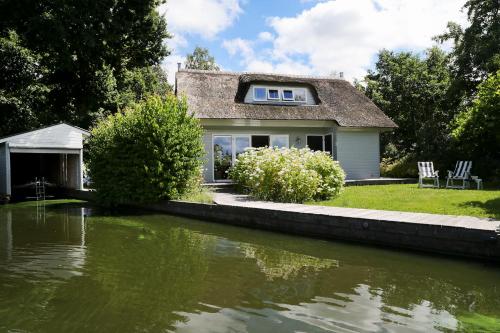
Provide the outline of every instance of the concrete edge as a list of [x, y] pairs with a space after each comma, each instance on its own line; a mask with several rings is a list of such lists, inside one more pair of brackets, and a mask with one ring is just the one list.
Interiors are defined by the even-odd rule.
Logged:
[[[137, 208], [202, 220], [245, 227], [331, 240], [338, 240], [368, 244], [462, 257], [500, 262], [500, 234], [494, 230], [472, 229], [458, 225], [443, 225], [395, 221], [387, 221], [371, 218], [326, 215], [307, 213], [290, 212], [270, 209], [177, 201], [168, 201], [154, 204], [135, 204], [130, 206]], [[74, 198], [90, 201], [94, 200], [95, 192], [87, 191], [72, 191], [69, 195]]]
[[177, 201], [170, 201], [162, 203], [146, 205], [135, 205], [136, 207], [176, 215], [221, 223], [311, 237], [334, 240], [339, 240], [406, 249], [493, 261], [500, 261], [500, 236], [494, 231], [490, 230], [470, 229], [458, 226], [448, 226], [377, 220], [368, 218], [357, 218], [290, 212], [268, 209], [197, 203]]

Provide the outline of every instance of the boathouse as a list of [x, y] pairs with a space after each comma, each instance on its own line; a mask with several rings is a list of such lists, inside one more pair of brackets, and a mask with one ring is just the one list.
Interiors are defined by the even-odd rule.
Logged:
[[34, 183], [36, 179], [43, 180], [48, 189], [58, 190], [65, 189], [83, 189], [83, 141], [89, 132], [80, 128], [63, 123], [62, 123], [6, 137], [0, 139], [0, 197], [7, 197], [34, 194]]

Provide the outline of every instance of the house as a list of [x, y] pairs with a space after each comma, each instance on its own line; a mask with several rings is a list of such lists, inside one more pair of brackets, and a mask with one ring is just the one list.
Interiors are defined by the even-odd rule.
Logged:
[[176, 74], [176, 95], [186, 96], [189, 108], [200, 121], [204, 129], [204, 142], [206, 153], [204, 176], [206, 182], [227, 181], [227, 170], [235, 160], [236, 156], [248, 147], [272, 146], [301, 148], [307, 146], [312, 149], [325, 151], [331, 154], [334, 159], [339, 161], [347, 175], [347, 179], [376, 178], [380, 176], [380, 157], [379, 134], [398, 126], [388, 117], [369, 99], [348, 82], [342, 79], [251, 73], [239, 73], [193, 70], [179, 70]]
[[25, 194], [35, 195], [34, 183], [35, 178], [44, 178], [45, 182], [56, 189], [83, 189], [83, 138], [89, 135], [88, 131], [63, 123], [55, 125], [46, 127], [24, 133], [14, 135], [0, 139], [0, 197]]

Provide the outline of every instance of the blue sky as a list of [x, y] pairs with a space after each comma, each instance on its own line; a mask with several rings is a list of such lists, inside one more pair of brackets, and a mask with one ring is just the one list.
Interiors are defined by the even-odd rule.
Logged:
[[167, 42], [173, 53], [164, 62], [172, 80], [177, 62], [184, 62], [185, 56], [197, 46], [207, 47], [223, 70], [263, 72], [328, 76], [344, 72], [347, 79], [361, 78], [372, 66], [378, 51], [383, 48], [394, 50], [409, 50], [420, 52], [433, 45], [431, 38], [444, 31], [447, 21], [456, 21], [465, 25], [465, 15], [461, 10], [464, 0], [287, 0], [167, 0], [167, 4], [160, 6], [160, 12], [166, 16], [168, 27], [175, 37]]

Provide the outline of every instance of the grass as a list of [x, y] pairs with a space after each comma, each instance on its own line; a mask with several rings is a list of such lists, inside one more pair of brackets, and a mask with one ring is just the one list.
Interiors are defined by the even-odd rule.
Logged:
[[187, 194], [183, 196], [180, 200], [184, 201], [200, 203], [209, 203], [209, 204], [213, 203], [213, 194], [211, 190], [205, 187], [203, 187], [199, 190], [197, 190]]
[[317, 205], [343, 207], [387, 210], [413, 212], [433, 213], [437, 214], [458, 215], [474, 216], [484, 218], [489, 218], [500, 219], [500, 189], [474, 190], [430, 189], [432, 188], [419, 189], [416, 184], [406, 184], [404, 185], [386, 185], [354, 186], [346, 187], [342, 193], [336, 198], [331, 200], [318, 202], [308, 202], [308, 204]]
[[53, 199], [51, 200], [45, 200], [44, 202], [40, 201], [39, 202], [35, 201], [24, 201], [12, 203], [7, 204], [3, 205], [0, 204], [0, 210], [3, 208], [18, 208], [31, 207], [35, 207], [38, 205], [43, 203], [46, 207], [55, 205], [68, 204], [73, 204], [84, 203], [85, 201], [74, 199]]

